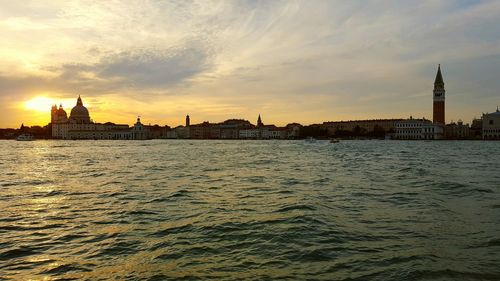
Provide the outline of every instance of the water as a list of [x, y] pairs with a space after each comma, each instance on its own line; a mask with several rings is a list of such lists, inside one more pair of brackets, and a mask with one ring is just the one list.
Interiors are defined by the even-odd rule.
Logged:
[[194, 141], [155, 140], [151, 141], [44, 141], [27, 142], [0, 141], [0, 280], [167, 280], [171, 279], [260, 280], [292, 279], [325, 280], [500, 280], [500, 142], [446, 142], [346, 141], [336, 144], [325, 142], [308, 143], [301, 141]]

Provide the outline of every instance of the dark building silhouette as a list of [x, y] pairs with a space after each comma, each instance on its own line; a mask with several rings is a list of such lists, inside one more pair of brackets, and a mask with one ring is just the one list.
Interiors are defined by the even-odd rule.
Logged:
[[84, 106], [82, 100], [80, 96], [78, 96], [77, 102], [76, 106], [72, 108], [69, 119], [73, 122], [77, 124], [88, 124], [92, 123], [90, 118], [88, 109]]
[[445, 125], [445, 91], [443, 79], [441, 72], [440, 66], [439, 64], [434, 84], [433, 97], [433, 123], [438, 124]]
[[259, 114], [257, 122], [257, 127], [260, 127], [264, 126], [263, 122], [262, 122], [260, 114]]
[[189, 115], [186, 115], [186, 117], [185, 126], [188, 127], [190, 126], [190, 119]]

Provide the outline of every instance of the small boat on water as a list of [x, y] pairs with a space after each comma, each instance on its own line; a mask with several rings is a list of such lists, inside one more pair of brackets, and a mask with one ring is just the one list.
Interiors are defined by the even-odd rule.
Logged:
[[17, 137], [16, 138], [17, 141], [32, 141], [34, 140], [34, 136], [30, 134], [22, 134]]
[[338, 143], [341, 141], [338, 139], [330, 139], [330, 143]]
[[310, 142], [308, 143], [316, 142], [316, 139], [312, 137], [307, 137], [305, 140], [305, 142]]

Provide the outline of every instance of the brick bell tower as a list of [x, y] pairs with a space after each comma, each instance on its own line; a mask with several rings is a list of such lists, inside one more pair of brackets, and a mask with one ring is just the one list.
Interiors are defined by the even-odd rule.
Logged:
[[433, 123], [438, 124], [445, 125], [445, 91], [444, 84], [441, 72], [440, 66], [439, 64], [434, 84], [433, 97]]

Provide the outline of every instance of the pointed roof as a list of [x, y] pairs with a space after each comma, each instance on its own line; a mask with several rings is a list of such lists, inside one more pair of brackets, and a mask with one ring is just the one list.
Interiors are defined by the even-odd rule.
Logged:
[[259, 127], [264, 125], [261, 119], [261, 118], [260, 114], [259, 114], [257, 122], [257, 126]]
[[79, 94], [77, 101], [77, 105], [83, 105], [82, 99], [81, 98]]
[[436, 85], [437, 84], [444, 84], [443, 78], [441, 73], [440, 64], [438, 66], [438, 70], [436, 76], [434, 84]]

